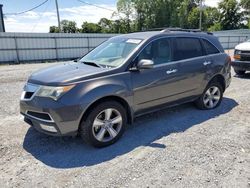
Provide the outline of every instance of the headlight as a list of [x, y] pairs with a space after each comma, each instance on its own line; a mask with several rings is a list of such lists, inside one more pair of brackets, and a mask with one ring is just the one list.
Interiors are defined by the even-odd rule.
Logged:
[[241, 53], [241, 51], [239, 50], [235, 50], [234, 54], [236, 55], [240, 55]]
[[240, 54], [241, 56], [241, 51], [239, 50], [235, 50], [234, 53], [234, 59], [239, 60], [241, 58]]
[[57, 87], [45, 86], [41, 86], [38, 91], [37, 90], [36, 96], [45, 97], [49, 97], [55, 100], [57, 100], [64, 94], [73, 88], [76, 85], [72, 85], [68, 86]]

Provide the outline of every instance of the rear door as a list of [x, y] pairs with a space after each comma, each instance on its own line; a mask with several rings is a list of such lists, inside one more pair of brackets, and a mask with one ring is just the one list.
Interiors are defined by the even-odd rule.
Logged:
[[201, 91], [205, 82], [206, 77], [209, 70], [207, 66], [210, 62], [205, 53], [202, 47], [202, 46], [201, 42], [199, 38], [191, 37], [176, 37], [174, 41], [174, 45], [173, 60], [178, 63], [179, 67], [179, 73], [181, 77], [180, 83], [182, 88], [183, 93], [180, 96], [181, 98], [194, 96], [201, 93]]

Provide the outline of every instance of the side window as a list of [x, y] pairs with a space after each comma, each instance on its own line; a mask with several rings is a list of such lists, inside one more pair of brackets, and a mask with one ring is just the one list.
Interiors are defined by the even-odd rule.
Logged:
[[138, 57], [138, 61], [140, 61], [142, 59], [148, 59], [153, 60], [155, 65], [162, 64], [166, 63], [171, 61], [171, 46], [170, 39], [160, 39], [155, 41], [154, 41], [149, 44], [149, 45], [145, 47], [141, 53], [140, 53]]
[[210, 54], [214, 54], [219, 53], [219, 50], [213, 45], [208, 41], [203, 39], [202, 39], [204, 47], [208, 55]]
[[198, 57], [203, 55], [202, 50], [201, 44], [199, 39], [197, 38], [190, 38], [180, 37], [175, 39], [174, 52], [174, 60], [176, 61], [191, 58]]

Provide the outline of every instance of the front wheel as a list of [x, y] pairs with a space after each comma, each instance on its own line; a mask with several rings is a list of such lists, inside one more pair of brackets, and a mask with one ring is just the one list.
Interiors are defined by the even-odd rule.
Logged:
[[82, 122], [80, 126], [80, 133], [83, 139], [88, 143], [96, 147], [104, 147], [112, 144], [118, 140], [121, 136], [123, 134], [126, 122], [126, 112], [122, 105], [121, 104], [114, 101], [107, 101], [95, 106], [93, 109]]
[[210, 84], [209, 84], [201, 96], [195, 101], [196, 105], [199, 109], [207, 110], [209, 109], [213, 109], [219, 106], [222, 100], [223, 96], [223, 91], [222, 87], [220, 83], [215, 82]]

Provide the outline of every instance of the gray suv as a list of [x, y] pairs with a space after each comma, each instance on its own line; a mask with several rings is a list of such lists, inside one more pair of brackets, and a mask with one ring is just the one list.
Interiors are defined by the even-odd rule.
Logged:
[[67, 62], [35, 72], [30, 76], [24, 87], [20, 102], [20, 109], [25, 121], [39, 131], [54, 136], [73, 135], [80, 134], [85, 141], [96, 147], [102, 147], [112, 144], [120, 138], [124, 131], [127, 124], [131, 124], [135, 117], [166, 107], [194, 101], [198, 108], [207, 110], [215, 108], [220, 105], [225, 89], [229, 86], [231, 78], [231, 61], [229, 56], [225, 53], [217, 38], [208, 33], [178, 29], [166, 29], [161, 31], [151, 31], [134, 33], [117, 36], [110, 39], [100, 45], [76, 62]]

